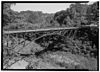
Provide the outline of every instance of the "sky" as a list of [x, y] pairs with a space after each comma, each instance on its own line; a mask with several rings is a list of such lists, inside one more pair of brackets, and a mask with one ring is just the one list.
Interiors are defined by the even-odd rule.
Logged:
[[[10, 8], [13, 9], [15, 11], [19, 11], [17, 12], [29, 10], [34, 11], [42, 11], [44, 13], [55, 13], [62, 10], [66, 10], [68, 7], [69, 9], [69, 7], [71, 3], [16, 3], [16, 5], [14, 5]], [[89, 2], [89, 4], [92, 4], [94, 2]]]

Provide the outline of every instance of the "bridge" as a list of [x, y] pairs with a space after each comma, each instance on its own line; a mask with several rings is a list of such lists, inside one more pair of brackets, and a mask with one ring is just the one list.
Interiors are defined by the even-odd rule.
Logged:
[[99, 27], [96, 25], [84, 25], [86, 26], [76, 27], [62, 27], [54, 28], [50, 28], [46, 29], [48, 28], [43, 29], [39, 29], [31, 30], [23, 30], [11, 31], [3, 31], [3, 34], [7, 34], [20, 33], [33, 32], [39, 32], [50, 31], [54, 31], [58, 30], [56, 31], [61, 30], [72, 30], [81, 28], [92, 27]]
[[[23, 48], [29, 44], [32, 43], [30, 42], [34, 40], [35, 41], [41, 41], [39, 39], [43, 38], [42, 39], [42, 41], [44, 36], [46, 39], [46, 35], [48, 37], [50, 35], [51, 35], [50, 38], [52, 35], [56, 35], [55, 34], [59, 36], [62, 35], [63, 37], [64, 33], [65, 35], [67, 31], [69, 36], [73, 36], [75, 33], [77, 29], [86, 28], [92, 28], [90, 27], [96, 28], [94, 27], [98, 28], [98, 26], [96, 25], [84, 25], [86, 26], [76, 27], [66, 27], [52, 28], [41, 29], [29, 30], [23, 30], [9, 31], [3, 31], [3, 38], [2, 42], [4, 46], [4, 41], [6, 41], [6, 47], [9, 47], [7, 48], [12, 47], [13, 47], [13, 49], [22, 44], [23, 44], [23, 47], [21, 48]], [[26, 43], [26, 41], [31, 41], [28, 43]], [[11, 42], [10, 44], [9, 46], [9, 42]], [[23, 39], [21, 42], [22, 37]], [[15, 42], [16, 45], [14, 45]], [[19, 52], [14, 52], [17, 53]]]

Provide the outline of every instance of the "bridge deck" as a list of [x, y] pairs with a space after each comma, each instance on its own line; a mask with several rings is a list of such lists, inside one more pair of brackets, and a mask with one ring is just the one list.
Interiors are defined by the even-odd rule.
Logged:
[[60, 30], [64, 30], [77, 29], [83, 27], [81, 28], [88, 27], [99, 27], [96, 25], [84, 25], [86, 26], [76, 27], [64, 27], [54, 28], [50, 28], [46, 29], [48, 28], [44, 29], [40, 29], [30, 30], [22, 30], [10, 31], [3, 31], [3, 34], [10, 34], [15, 33], [19, 33], [32, 32], [38, 32], [47, 31]]

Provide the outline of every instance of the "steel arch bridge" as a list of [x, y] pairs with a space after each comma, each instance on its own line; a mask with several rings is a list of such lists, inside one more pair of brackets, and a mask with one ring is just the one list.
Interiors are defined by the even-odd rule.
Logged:
[[[3, 31], [3, 42], [2, 40], [3, 46], [9, 47], [7, 48], [12, 47], [13, 47], [13, 49], [17, 46], [21, 44], [23, 44], [23, 48], [24, 47], [31, 43], [32, 42], [31, 41], [35, 40], [33, 41], [38, 42], [41, 41], [38, 39], [42, 39], [43, 41], [44, 36], [47, 40], [48, 36], [50, 37], [54, 35], [56, 35], [60, 37], [62, 37], [67, 33], [68, 36], [74, 36], [76, 31], [81, 28], [89, 28], [93, 27], [96, 28], [94, 27], [98, 28], [98, 26], [96, 25], [84, 25], [86, 26], [76, 27], [66, 27], [54, 28], [42, 29], [30, 30], [26, 30], [12, 31]], [[30, 41], [29, 43], [26, 43], [27, 40]]]

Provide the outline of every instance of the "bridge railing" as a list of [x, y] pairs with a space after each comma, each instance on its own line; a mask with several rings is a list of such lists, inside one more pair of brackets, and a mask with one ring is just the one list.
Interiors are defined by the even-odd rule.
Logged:
[[40, 32], [47, 31], [51, 31], [55, 30], [53, 31], [58, 30], [69, 30], [73, 29], [71, 30], [76, 29], [88, 27], [99, 27], [96, 25], [84, 25], [86, 26], [76, 27], [64, 27], [54, 28], [50, 28], [46, 29], [48, 28], [44, 29], [40, 29], [30, 30], [22, 30], [10, 31], [3, 31], [3, 34], [8, 34], [19, 33], [32, 32]]

